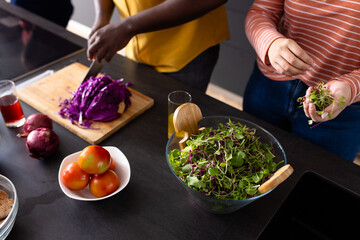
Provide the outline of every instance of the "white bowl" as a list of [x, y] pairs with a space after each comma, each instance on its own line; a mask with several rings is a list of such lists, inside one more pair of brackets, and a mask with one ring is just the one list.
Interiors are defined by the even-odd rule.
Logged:
[[115, 171], [119, 178], [120, 183], [118, 189], [112, 193], [106, 196], [102, 197], [96, 197], [92, 195], [89, 189], [89, 186], [81, 190], [71, 190], [64, 185], [61, 180], [61, 173], [63, 170], [69, 163], [78, 161], [78, 158], [81, 152], [81, 151], [72, 154], [64, 158], [61, 164], [59, 169], [58, 178], [59, 184], [63, 192], [69, 197], [73, 199], [85, 201], [95, 201], [105, 199], [110, 197], [116, 194], [126, 187], [130, 179], [130, 166], [128, 161], [126, 157], [118, 148], [111, 146], [105, 146], [104, 148], [109, 151], [112, 158], [115, 162]]
[[19, 202], [15, 186], [14, 185], [8, 178], [2, 175], [0, 175], [0, 189], [4, 191], [8, 194], [10, 198], [14, 199], [14, 203], [10, 212], [0, 225], [0, 239], [5, 239], [8, 235], [12, 229], [17, 215], [19, 204]]

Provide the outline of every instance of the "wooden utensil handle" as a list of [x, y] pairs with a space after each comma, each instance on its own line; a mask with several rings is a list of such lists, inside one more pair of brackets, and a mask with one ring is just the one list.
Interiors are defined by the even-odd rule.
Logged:
[[262, 194], [274, 188], [284, 181], [285, 180], [293, 173], [294, 169], [288, 164], [287, 164], [276, 171], [272, 177], [261, 185], [258, 189]]
[[196, 104], [192, 103], [184, 103], [176, 109], [174, 113], [173, 120], [174, 128], [177, 133], [183, 131], [185, 132], [185, 136], [179, 143], [180, 149], [183, 149], [185, 147], [185, 143], [188, 138], [193, 134], [194, 134], [198, 133], [198, 129], [197, 125], [198, 123], [202, 118], [202, 114], [200, 109]]

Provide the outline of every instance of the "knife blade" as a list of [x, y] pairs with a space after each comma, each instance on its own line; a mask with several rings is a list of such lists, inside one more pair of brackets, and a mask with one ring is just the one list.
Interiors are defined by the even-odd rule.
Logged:
[[[81, 82], [79, 86], [80, 86], [88, 79], [92, 76], [97, 76], [98, 74], [101, 70], [105, 62], [104, 58], [101, 62], [97, 62], [96, 60], [93, 61], [90, 66], [87, 73]], [[72, 101], [75, 95], [74, 96], [74, 93], [71, 99]]]
[[97, 76], [98, 74], [101, 70], [105, 62], [104, 58], [103, 60], [100, 61], [102, 62], [99, 62], [95, 60], [92, 62], [87, 73], [82, 81], [80, 85], [85, 81], [92, 76]]

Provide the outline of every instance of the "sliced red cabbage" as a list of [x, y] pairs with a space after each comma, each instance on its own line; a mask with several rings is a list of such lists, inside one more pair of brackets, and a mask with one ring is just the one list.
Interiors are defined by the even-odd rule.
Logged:
[[111, 121], [121, 116], [123, 111], [119, 111], [119, 105], [124, 111], [131, 103], [130, 99], [131, 93], [127, 88], [129, 86], [133, 83], [123, 81], [123, 79], [113, 80], [108, 76], [101, 76], [99, 77], [91, 77], [84, 82], [73, 94], [72, 98], [60, 101], [60, 108], [59, 115], [70, 120], [72, 124], [76, 124], [80, 127], [85, 128], [91, 128], [92, 121], [97, 121], [104, 122]]

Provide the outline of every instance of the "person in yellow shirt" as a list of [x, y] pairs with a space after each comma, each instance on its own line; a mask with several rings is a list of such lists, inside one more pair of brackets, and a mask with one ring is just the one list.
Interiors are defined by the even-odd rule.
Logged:
[[[95, 20], [89, 37], [87, 54], [89, 59], [100, 61], [104, 58], [108, 63], [118, 51], [125, 47], [127, 57], [137, 62], [151, 66], [159, 72], [166, 74], [200, 91], [205, 92], [219, 55], [219, 44], [230, 38], [227, 16], [225, 6], [226, 0], [94, 0], [95, 8]], [[121, 16], [121, 20], [110, 23], [111, 16], [116, 6]]]

